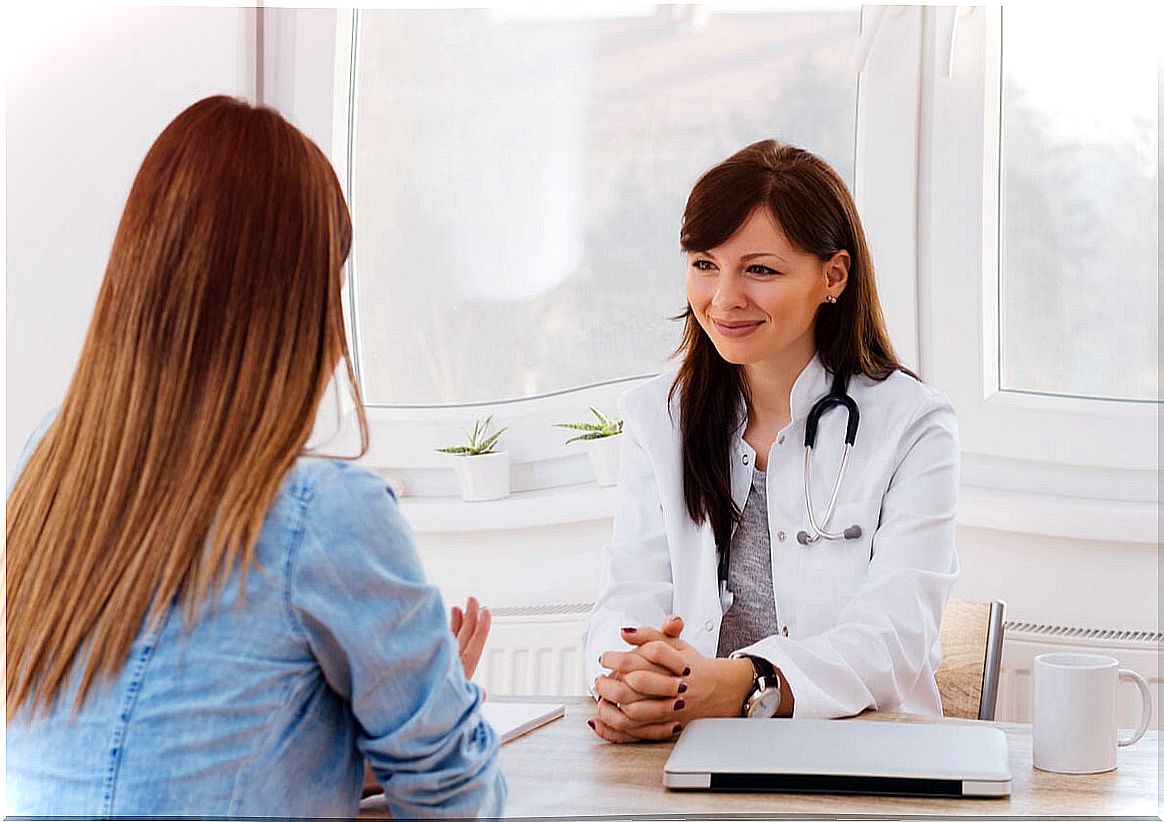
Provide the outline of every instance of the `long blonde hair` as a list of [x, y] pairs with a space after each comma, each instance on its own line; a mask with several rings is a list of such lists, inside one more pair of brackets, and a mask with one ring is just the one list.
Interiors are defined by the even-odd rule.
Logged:
[[84, 658], [75, 706], [81, 705], [95, 680], [112, 678], [123, 666], [144, 619], [158, 620], [176, 596], [187, 606], [187, 617], [235, 569], [247, 570], [265, 517], [285, 475], [307, 442], [320, 401], [341, 358], [355, 402], [364, 454], [368, 444], [367, 426], [345, 336], [341, 297], [344, 264], [351, 246], [351, 222], [337, 177], [320, 148], [278, 114], [222, 95], [197, 102], [173, 119], [150, 148], [135, 178], [119, 225], [80, 360], [57, 416], [32, 454], [9, 496], [6, 521], [7, 617], [6, 709], [9, 718], [27, 701], [34, 708], [51, 705]]

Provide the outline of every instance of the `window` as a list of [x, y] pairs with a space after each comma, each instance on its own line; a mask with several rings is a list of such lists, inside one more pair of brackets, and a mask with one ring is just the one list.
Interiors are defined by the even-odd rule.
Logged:
[[[951, 397], [958, 412], [963, 455], [962, 524], [1088, 539], [1155, 542], [1158, 519], [1158, 287], [1150, 261], [1156, 257], [1156, 113], [1141, 91], [1157, 80], [1138, 55], [1153, 54], [1159, 12], [1086, 18], [1073, 8], [1006, 9], [987, 7], [880, 6], [729, 11], [723, 7], [653, 6], [617, 14], [575, 11], [557, 16], [482, 9], [339, 13], [335, 53], [294, 43], [296, 77], [328, 62], [336, 92], [313, 103], [297, 89], [293, 104], [304, 122], [333, 117], [333, 158], [346, 175], [356, 226], [352, 337], [375, 432], [369, 463], [404, 476], [410, 495], [454, 495], [449, 461], [433, 451], [491, 412], [504, 425], [516, 492], [587, 481], [585, 459], [549, 424], [583, 415], [589, 403], [609, 411], [626, 387], [659, 367], [679, 336], [667, 318], [681, 308], [682, 268], [676, 237], [684, 197], [698, 173], [744, 143], [772, 134], [816, 149], [841, 170], [854, 189], [878, 271], [878, 286], [893, 342], [907, 364]], [[1079, 104], [1104, 107], [1103, 130], [1078, 119]], [[1102, 59], [1077, 60], [1071, 55], [1100, 53], [1116, 30], [1125, 46]], [[491, 146], [515, 146], [523, 164]]]
[[[499, 9], [372, 10], [359, 13], [354, 72], [351, 204], [355, 223], [353, 271], [360, 370], [366, 401], [373, 406], [465, 406], [533, 398], [656, 373], [679, 342], [680, 325], [668, 319], [682, 311], [685, 262], [677, 244], [679, 223], [688, 192], [702, 171], [750, 142], [771, 136], [813, 149], [853, 181], [857, 75], [851, 63], [860, 25], [860, 7], [765, 10], [755, 3], [745, 11], [719, 11], [700, 6], [646, 6], [623, 13], [521, 12]], [[584, 413], [587, 397], [574, 401]]]
[[[1157, 400], [1159, 395], [1158, 219], [1157, 26], [1144, 26], [1136, 8], [1083, 7], [1067, 12], [1017, 5], [1007, 9], [1003, 18], [1002, 179], [1000, 294], [1001, 389], [1124, 400]], [[1086, 60], [1078, 53], [1080, 43], [1086, 43]]]
[[[1145, 257], [1156, 258], [1156, 111], [1144, 112], [1138, 89], [1156, 80], [1153, 59], [1141, 64], [1126, 56], [1111, 58], [1120, 67], [1109, 75], [1104, 59], [1078, 59], [1081, 30], [1088, 54], [1102, 53], [1109, 38], [1104, 25], [1073, 8], [1008, 9], [966, 9], [959, 15], [949, 73], [930, 55], [925, 62], [919, 156], [924, 197], [919, 212], [919, 284], [926, 376], [950, 395], [959, 414], [963, 459], [960, 516], [963, 522], [1079, 539], [1155, 542], [1158, 528], [1158, 387], [1155, 374], [1157, 327], [1155, 274], [1144, 274]], [[1116, 15], [1124, 50], [1135, 50], [1133, 31], [1158, 31], [1148, 19], [1127, 20], [1105, 7], [1102, 13]], [[1106, 85], [1106, 131], [1092, 127], [1088, 87]], [[1086, 64], [1086, 83], [1068, 66], [1072, 60]], [[1125, 190], [1113, 199], [1111, 186], [1119, 173]], [[1149, 305], [1126, 306], [1128, 298]]]

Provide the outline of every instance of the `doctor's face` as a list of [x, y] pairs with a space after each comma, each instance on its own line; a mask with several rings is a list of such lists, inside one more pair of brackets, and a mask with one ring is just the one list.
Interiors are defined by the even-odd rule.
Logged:
[[766, 207], [756, 210], [724, 244], [704, 252], [690, 252], [686, 281], [687, 298], [697, 321], [726, 361], [739, 365], [754, 365], [766, 362], [808, 361], [815, 350], [813, 331], [816, 313], [828, 295], [838, 296], [843, 289], [848, 260], [847, 252], [840, 252], [827, 262], [792, 245]]

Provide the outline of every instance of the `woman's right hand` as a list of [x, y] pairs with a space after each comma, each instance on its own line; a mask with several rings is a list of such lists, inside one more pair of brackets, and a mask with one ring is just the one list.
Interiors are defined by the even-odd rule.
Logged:
[[457, 606], [453, 606], [450, 613], [450, 628], [458, 642], [460, 658], [464, 669], [466, 679], [471, 679], [479, 662], [491, 625], [491, 615], [488, 609], [480, 609], [477, 598], [469, 596], [464, 610]]

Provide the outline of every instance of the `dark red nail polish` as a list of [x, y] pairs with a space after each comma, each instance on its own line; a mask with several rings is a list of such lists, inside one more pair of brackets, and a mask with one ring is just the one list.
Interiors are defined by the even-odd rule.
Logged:
[[595, 721], [591, 719], [587, 721], [587, 723], [591, 729], [596, 729]]
[[634, 627], [624, 626], [622, 629], [623, 632], [630, 633], [636, 633], [638, 628]]
[[674, 705], [674, 710], [678, 711], [685, 707], [685, 700], [679, 698]]
[[683, 676], [688, 676], [691, 672], [691, 671], [690, 667], [685, 667], [682, 673]]
[[688, 688], [687, 682], [680, 682], [680, 683], [677, 689], [677, 693], [685, 693]]
[[672, 730], [672, 734], [678, 734], [682, 729], [681, 723], [675, 723]]

